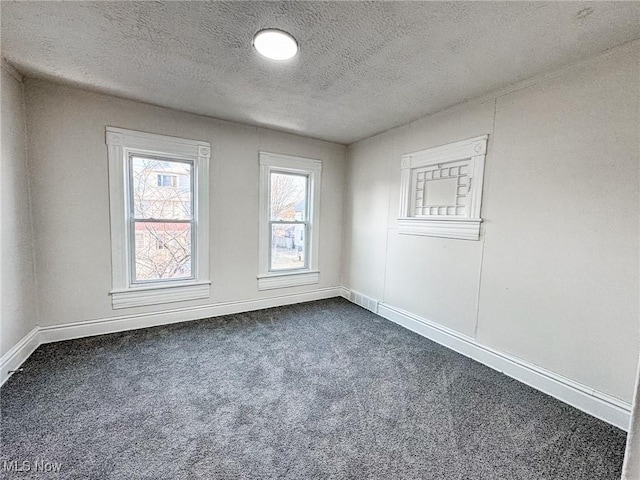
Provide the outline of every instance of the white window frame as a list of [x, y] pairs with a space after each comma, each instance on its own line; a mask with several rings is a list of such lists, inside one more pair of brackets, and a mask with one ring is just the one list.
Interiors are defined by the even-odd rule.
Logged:
[[[398, 219], [399, 233], [404, 234], [440, 237], [469, 240], [479, 240], [481, 223], [481, 204], [485, 159], [487, 150], [488, 134], [468, 139], [403, 155], [401, 161], [401, 182], [400, 213]], [[429, 209], [429, 213], [425, 213], [423, 208], [418, 207], [419, 182], [423, 182], [418, 175], [431, 169], [434, 173], [431, 181], [439, 180], [437, 172], [463, 171], [459, 169], [464, 169], [465, 174], [457, 177], [458, 173], [448, 178], [458, 178], [457, 189], [451, 196], [451, 201], [444, 207]]]
[[[112, 308], [117, 309], [206, 298], [210, 297], [209, 256], [209, 165], [211, 148], [209, 142], [192, 140], [113, 127], [106, 127], [106, 142], [108, 149], [110, 212], [111, 222], [112, 276]], [[135, 283], [132, 277], [132, 257], [135, 253], [131, 232], [131, 214], [129, 188], [129, 158], [135, 155], [152, 156], [187, 161], [193, 164], [193, 228], [192, 237], [195, 241], [192, 247], [193, 265], [193, 278], [189, 279], [164, 280], [153, 282]]]
[[[259, 152], [260, 177], [259, 252], [258, 290], [266, 290], [318, 283], [319, 279], [318, 260], [321, 181], [322, 162], [318, 160], [288, 155], [265, 152]], [[287, 173], [308, 176], [308, 203], [307, 207], [308, 217], [307, 248], [305, 252], [306, 267], [293, 270], [270, 270], [271, 231], [270, 204], [270, 184], [271, 173]]]

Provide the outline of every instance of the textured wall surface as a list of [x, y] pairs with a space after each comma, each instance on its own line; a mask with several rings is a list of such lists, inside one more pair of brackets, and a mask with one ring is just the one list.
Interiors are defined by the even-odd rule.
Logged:
[[6, 353], [35, 326], [37, 319], [33, 257], [32, 230], [28, 179], [25, 110], [23, 88], [23, 83], [6, 70], [3, 65], [1, 69], [1, 110], [0, 204], [1, 224], [0, 231], [1, 259], [0, 280], [1, 286], [0, 309], [0, 357]]
[[[2, 54], [27, 75], [59, 80], [150, 103], [347, 144], [522, 79], [595, 54], [640, 36], [640, 3], [629, 2], [337, 2], [2, 2]], [[300, 55], [287, 64], [275, 64], [258, 56], [250, 44], [257, 30], [270, 27], [288, 30], [301, 44]]]
[[[41, 325], [50, 325], [213, 303], [258, 299], [340, 285], [340, 271], [345, 161], [345, 146], [254, 127], [245, 126], [56, 85], [37, 80], [26, 82], [26, 99], [33, 189], [32, 194], [34, 217], [36, 269], [40, 293], [38, 297], [43, 315]], [[211, 142], [212, 151], [210, 189], [210, 250], [212, 293], [210, 298], [196, 301], [165, 304], [114, 311], [111, 307], [111, 261], [107, 161], [105, 130], [106, 125]], [[320, 223], [319, 284], [265, 291], [257, 291], [259, 171], [258, 154], [260, 150], [319, 159], [323, 161]]]
[[[640, 42], [632, 42], [586, 62], [515, 88], [489, 101], [471, 102], [348, 147], [349, 178], [345, 206], [345, 286], [470, 336], [481, 344], [510, 354], [625, 401], [631, 401], [640, 341], [638, 319], [640, 315], [639, 162]], [[397, 230], [401, 154], [489, 133], [482, 214], [484, 221], [480, 242], [400, 235]], [[368, 213], [368, 206], [388, 204], [388, 214]]]

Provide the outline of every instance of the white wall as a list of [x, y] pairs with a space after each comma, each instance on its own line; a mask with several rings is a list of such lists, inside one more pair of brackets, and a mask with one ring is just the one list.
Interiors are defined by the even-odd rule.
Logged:
[[[184, 307], [254, 299], [339, 286], [346, 150], [344, 146], [232, 123], [29, 79], [26, 83], [26, 99], [34, 221], [36, 270], [39, 288], [38, 300], [42, 314], [40, 325], [46, 326]], [[211, 254], [212, 296], [208, 299], [113, 311], [109, 294], [111, 283], [108, 187], [105, 130], [106, 125], [208, 141], [212, 144], [211, 183]], [[258, 154], [262, 150], [323, 160], [319, 252], [320, 284], [264, 291], [257, 290], [258, 254], [258, 195], [259, 175]]]
[[[343, 283], [354, 290], [474, 338], [478, 343], [517, 357], [627, 402], [631, 400], [640, 341], [639, 284], [639, 134], [640, 42], [636, 41], [554, 74], [532, 80], [349, 146]], [[401, 154], [489, 133], [482, 216], [485, 220], [480, 242], [399, 235], [397, 229]]]
[[[184, 307], [257, 299], [343, 285], [469, 336], [484, 345], [515, 356], [629, 403], [639, 347], [639, 134], [640, 114], [638, 110], [640, 42], [633, 42], [558, 73], [531, 80], [352, 145], [346, 150], [343, 146], [207, 118], [34, 80], [22, 84], [2, 71], [2, 354], [15, 344], [37, 323], [48, 326]], [[204, 140], [212, 143], [211, 210], [211, 245], [212, 295], [210, 299], [113, 311], [108, 293], [111, 287], [107, 163], [104, 129], [107, 125]], [[257, 290], [258, 150], [317, 158], [324, 160], [321, 207], [320, 284], [262, 292]], [[490, 134], [482, 215], [485, 220], [480, 242], [399, 235], [397, 229], [401, 154], [486, 133]], [[26, 94], [26, 119], [29, 149], [28, 164], [24, 136], [23, 87]], [[33, 213], [33, 234], [28, 220], [30, 207]]]
[[0, 238], [1, 250], [0, 291], [0, 356], [4, 355], [35, 326], [37, 317], [33, 258], [32, 253], [32, 236], [27, 163], [25, 108], [24, 102], [23, 85], [19, 74], [3, 64], [1, 71], [0, 89], [1, 93], [1, 154], [0, 161], [1, 217]]

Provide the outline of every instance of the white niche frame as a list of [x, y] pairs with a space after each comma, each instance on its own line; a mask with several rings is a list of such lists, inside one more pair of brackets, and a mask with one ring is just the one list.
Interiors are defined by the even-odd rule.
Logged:
[[[485, 160], [489, 134], [468, 139], [403, 155], [401, 161], [401, 191], [398, 224], [400, 234], [429, 236], [469, 240], [479, 240], [482, 218], [480, 218]], [[434, 192], [431, 201], [428, 192]], [[438, 203], [428, 203], [436, 199]]]

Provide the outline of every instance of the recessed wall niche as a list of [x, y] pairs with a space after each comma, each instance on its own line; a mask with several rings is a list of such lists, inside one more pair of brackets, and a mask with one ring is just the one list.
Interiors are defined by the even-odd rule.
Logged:
[[469, 139], [411, 153], [402, 156], [401, 197], [399, 223], [399, 232], [403, 234], [420, 235], [472, 240], [478, 240], [482, 220], [480, 216], [484, 167], [488, 138], [488, 134]]

